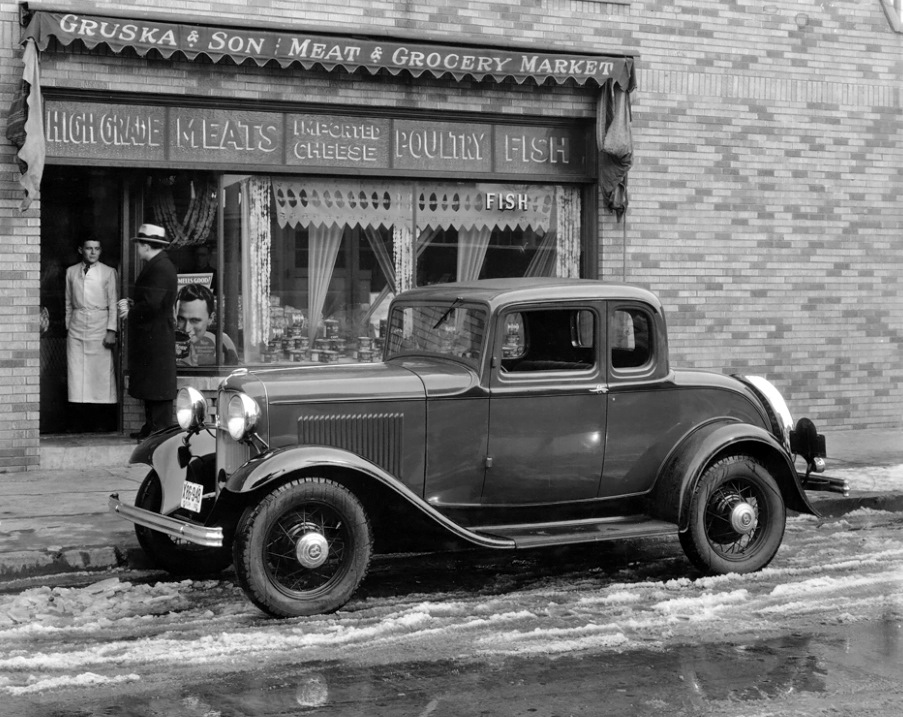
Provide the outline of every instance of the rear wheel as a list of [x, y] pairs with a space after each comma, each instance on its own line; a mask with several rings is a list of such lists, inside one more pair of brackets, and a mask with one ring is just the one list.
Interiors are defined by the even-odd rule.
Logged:
[[709, 574], [745, 573], [759, 570], [770, 562], [780, 547], [785, 527], [786, 513], [784, 502], [776, 482], [765, 466], [750, 456], [732, 456], [719, 461], [708, 468], [698, 482], [690, 503], [688, 529], [680, 534], [680, 541], [687, 556], [698, 568]]
[[259, 503], [247, 509], [239, 522], [233, 549], [236, 572], [240, 584], [251, 601], [265, 612], [278, 617], [301, 616], [335, 611], [345, 604], [366, 575], [372, 552], [372, 532], [363, 506], [347, 488], [325, 478], [301, 478], [278, 487]]
[[[139, 544], [154, 565], [174, 575], [193, 575], [219, 573], [231, 563], [231, 551], [229, 547], [211, 548], [190, 543], [137, 524], [135, 530]], [[155, 470], [151, 470], [145, 478], [137, 491], [135, 506], [159, 514], [162, 503], [162, 489], [160, 480]]]

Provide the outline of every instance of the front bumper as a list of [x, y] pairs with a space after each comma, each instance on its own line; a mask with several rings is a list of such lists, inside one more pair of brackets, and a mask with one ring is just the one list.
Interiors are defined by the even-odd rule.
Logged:
[[108, 503], [109, 509], [134, 523], [178, 539], [185, 540], [191, 543], [208, 547], [222, 547], [224, 540], [223, 529], [219, 527], [213, 527], [203, 526], [156, 513], [122, 503], [118, 494], [111, 494]]
[[850, 493], [850, 487], [848, 481], [844, 479], [820, 475], [803, 474], [799, 474], [800, 483], [805, 490], [839, 493], [845, 497], [848, 497]]

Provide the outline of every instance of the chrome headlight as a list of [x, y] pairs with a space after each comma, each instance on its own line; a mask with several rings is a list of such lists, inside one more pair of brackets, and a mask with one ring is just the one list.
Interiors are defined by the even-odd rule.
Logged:
[[234, 440], [239, 441], [246, 437], [249, 433], [255, 430], [260, 416], [260, 409], [255, 400], [243, 393], [236, 393], [229, 398], [225, 412], [224, 421], [226, 430]]
[[190, 387], [180, 388], [177, 394], [176, 403], [176, 412], [177, 422], [183, 430], [189, 430], [203, 425], [206, 419], [207, 403], [203, 395], [196, 389]]
[[778, 424], [775, 429], [780, 431], [782, 441], [786, 449], [790, 451], [790, 433], [793, 428], [793, 422], [791, 414], [787, 405], [777, 388], [765, 378], [760, 376], [746, 376], [745, 378], [760, 392], [767, 402]]

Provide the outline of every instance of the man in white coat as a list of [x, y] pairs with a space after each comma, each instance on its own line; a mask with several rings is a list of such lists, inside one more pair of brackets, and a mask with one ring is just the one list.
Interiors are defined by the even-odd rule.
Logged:
[[78, 250], [83, 260], [67, 269], [65, 286], [68, 377], [68, 397], [73, 413], [70, 423], [78, 432], [115, 429], [115, 413], [112, 407], [118, 400], [115, 374], [114, 351], [117, 340], [117, 317], [118, 279], [116, 270], [100, 262], [101, 246], [99, 241], [90, 238], [83, 240]]

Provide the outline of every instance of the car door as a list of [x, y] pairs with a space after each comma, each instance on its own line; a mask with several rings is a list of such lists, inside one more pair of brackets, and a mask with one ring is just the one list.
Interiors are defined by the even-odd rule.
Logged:
[[660, 313], [643, 302], [612, 302], [609, 306], [608, 351], [607, 360], [609, 367], [608, 419], [606, 435], [606, 453], [599, 495], [606, 498], [641, 494], [649, 489], [661, 464], [678, 439], [687, 429], [680, 417], [687, 411], [683, 405], [687, 398], [670, 382], [664, 323]]
[[606, 418], [605, 373], [601, 361], [605, 322], [602, 302], [513, 306], [497, 316], [490, 386], [488, 448], [482, 498], [483, 505], [524, 505], [572, 501], [596, 497], [603, 463]]

